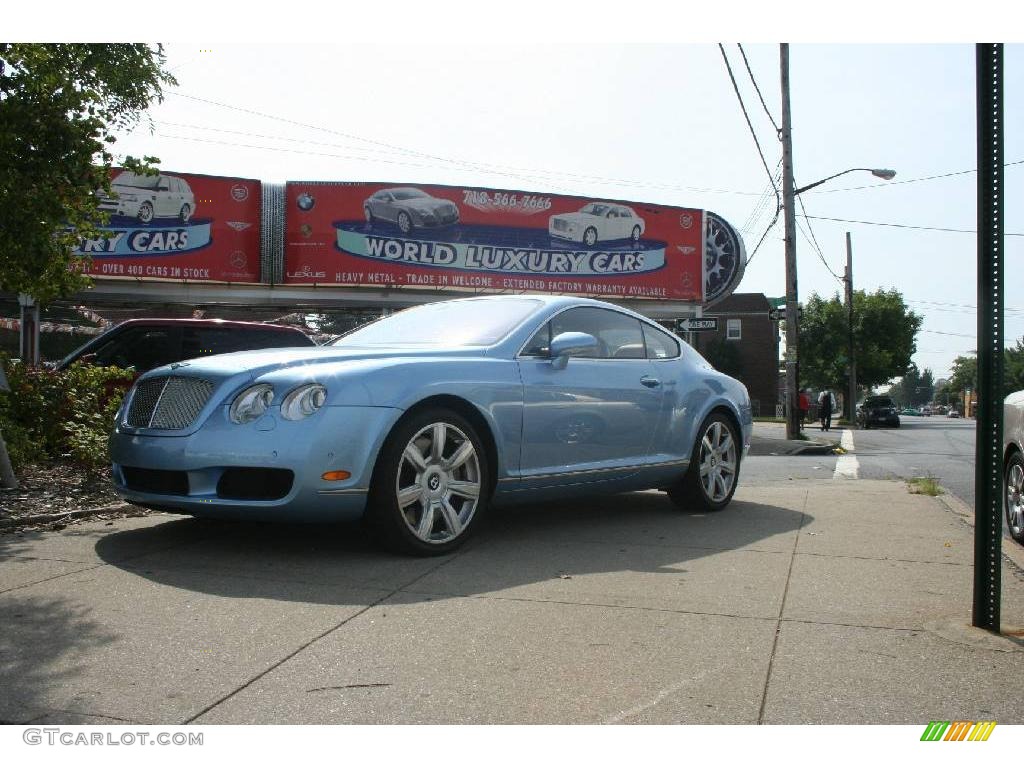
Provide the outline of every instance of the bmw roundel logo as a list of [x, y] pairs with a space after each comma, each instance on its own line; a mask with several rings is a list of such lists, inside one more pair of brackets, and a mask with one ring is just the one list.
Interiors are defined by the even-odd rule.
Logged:
[[315, 200], [312, 195], [304, 192], [298, 196], [296, 203], [299, 209], [305, 211], [311, 210], [315, 204]]

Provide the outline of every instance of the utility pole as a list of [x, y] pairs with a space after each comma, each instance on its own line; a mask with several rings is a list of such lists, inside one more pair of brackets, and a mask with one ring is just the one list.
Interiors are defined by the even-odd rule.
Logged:
[[846, 255], [845, 294], [847, 309], [848, 333], [849, 396], [849, 405], [847, 417], [851, 426], [856, 422], [856, 363], [854, 341], [854, 318], [851, 232], [846, 232]]
[[796, 439], [799, 435], [798, 374], [798, 303], [796, 251], [795, 192], [792, 147], [789, 71], [789, 44], [780, 44], [780, 68], [782, 115], [783, 175], [783, 198], [784, 212], [786, 307], [785, 313], [786, 335], [786, 359], [787, 439]]

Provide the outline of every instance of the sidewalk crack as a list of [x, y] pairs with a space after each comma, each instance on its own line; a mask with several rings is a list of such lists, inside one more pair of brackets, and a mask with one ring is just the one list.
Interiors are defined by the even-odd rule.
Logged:
[[806, 490], [801, 511], [801, 519], [795, 535], [791, 553], [790, 561], [778, 615], [762, 694], [757, 723], [759, 725], [764, 724], [764, 719], [768, 693], [773, 670], [775, 657], [789, 590], [793, 567], [796, 557], [801, 532], [808, 518], [806, 511], [810, 491]]

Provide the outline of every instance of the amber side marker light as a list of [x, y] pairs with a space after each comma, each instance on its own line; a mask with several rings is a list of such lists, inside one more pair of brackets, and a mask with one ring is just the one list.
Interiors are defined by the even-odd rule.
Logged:
[[340, 481], [348, 479], [352, 476], [349, 472], [342, 470], [335, 471], [329, 471], [322, 474], [322, 479], [328, 481]]

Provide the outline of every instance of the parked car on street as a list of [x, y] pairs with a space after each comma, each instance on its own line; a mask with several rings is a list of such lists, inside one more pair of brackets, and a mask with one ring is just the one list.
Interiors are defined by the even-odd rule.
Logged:
[[895, 404], [889, 396], [869, 396], [857, 407], [856, 418], [858, 425], [866, 429], [878, 424], [894, 427], [900, 427], [900, 419]]
[[150, 371], [137, 381], [119, 412], [110, 445], [117, 494], [140, 505], [204, 516], [253, 520], [321, 521], [363, 519], [384, 544], [404, 552], [431, 555], [449, 551], [465, 542], [493, 501], [516, 502], [653, 488], [666, 490], [675, 504], [708, 512], [724, 508], [734, 494], [752, 430], [751, 403], [744, 384], [715, 370], [687, 344], [639, 314], [599, 301], [561, 296], [488, 296], [423, 305], [386, 317], [349, 333], [328, 347], [219, 355]]
[[908, 407], [903, 409], [900, 413], [900, 415], [905, 416], [923, 416], [922, 412], [912, 407]]
[[961, 416], [960, 412], [956, 408], [951, 408], [947, 414], [948, 418], [960, 418]]
[[1009, 395], [1004, 402], [1004, 506], [1008, 531], [1013, 539], [1024, 545], [1024, 389]]
[[592, 202], [587, 204], [578, 212], [553, 215], [549, 220], [549, 236], [557, 238], [566, 239], [592, 246], [601, 241], [626, 240], [637, 242], [645, 230], [645, 222], [628, 206], [608, 203]]
[[140, 223], [147, 224], [158, 218], [176, 218], [183, 224], [188, 222], [195, 210], [195, 198], [187, 182], [179, 177], [161, 174], [155, 175], [144, 175], [124, 170], [111, 183], [113, 196], [103, 197], [99, 205], [99, 210], [114, 214], [138, 219]]
[[364, 202], [364, 214], [367, 222], [371, 224], [379, 220], [396, 224], [403, 234], [408, 234], [417, 228], [431, 228], [456, 224], [459, 220], [459, 211], [457, 206], [449, 200], [433, 197], [418, 189], [409, 187], [380, 189]]
[[312, 347], [316, 343], [298, 328], [282, 325], [212, 319], [131, 319], [118, 324], [78, 348], [54, 366], [56, 370], [63, 370], [75, 362], [134, 369], [138, 373], [179, 361], [222, 353], [280, 347]]

